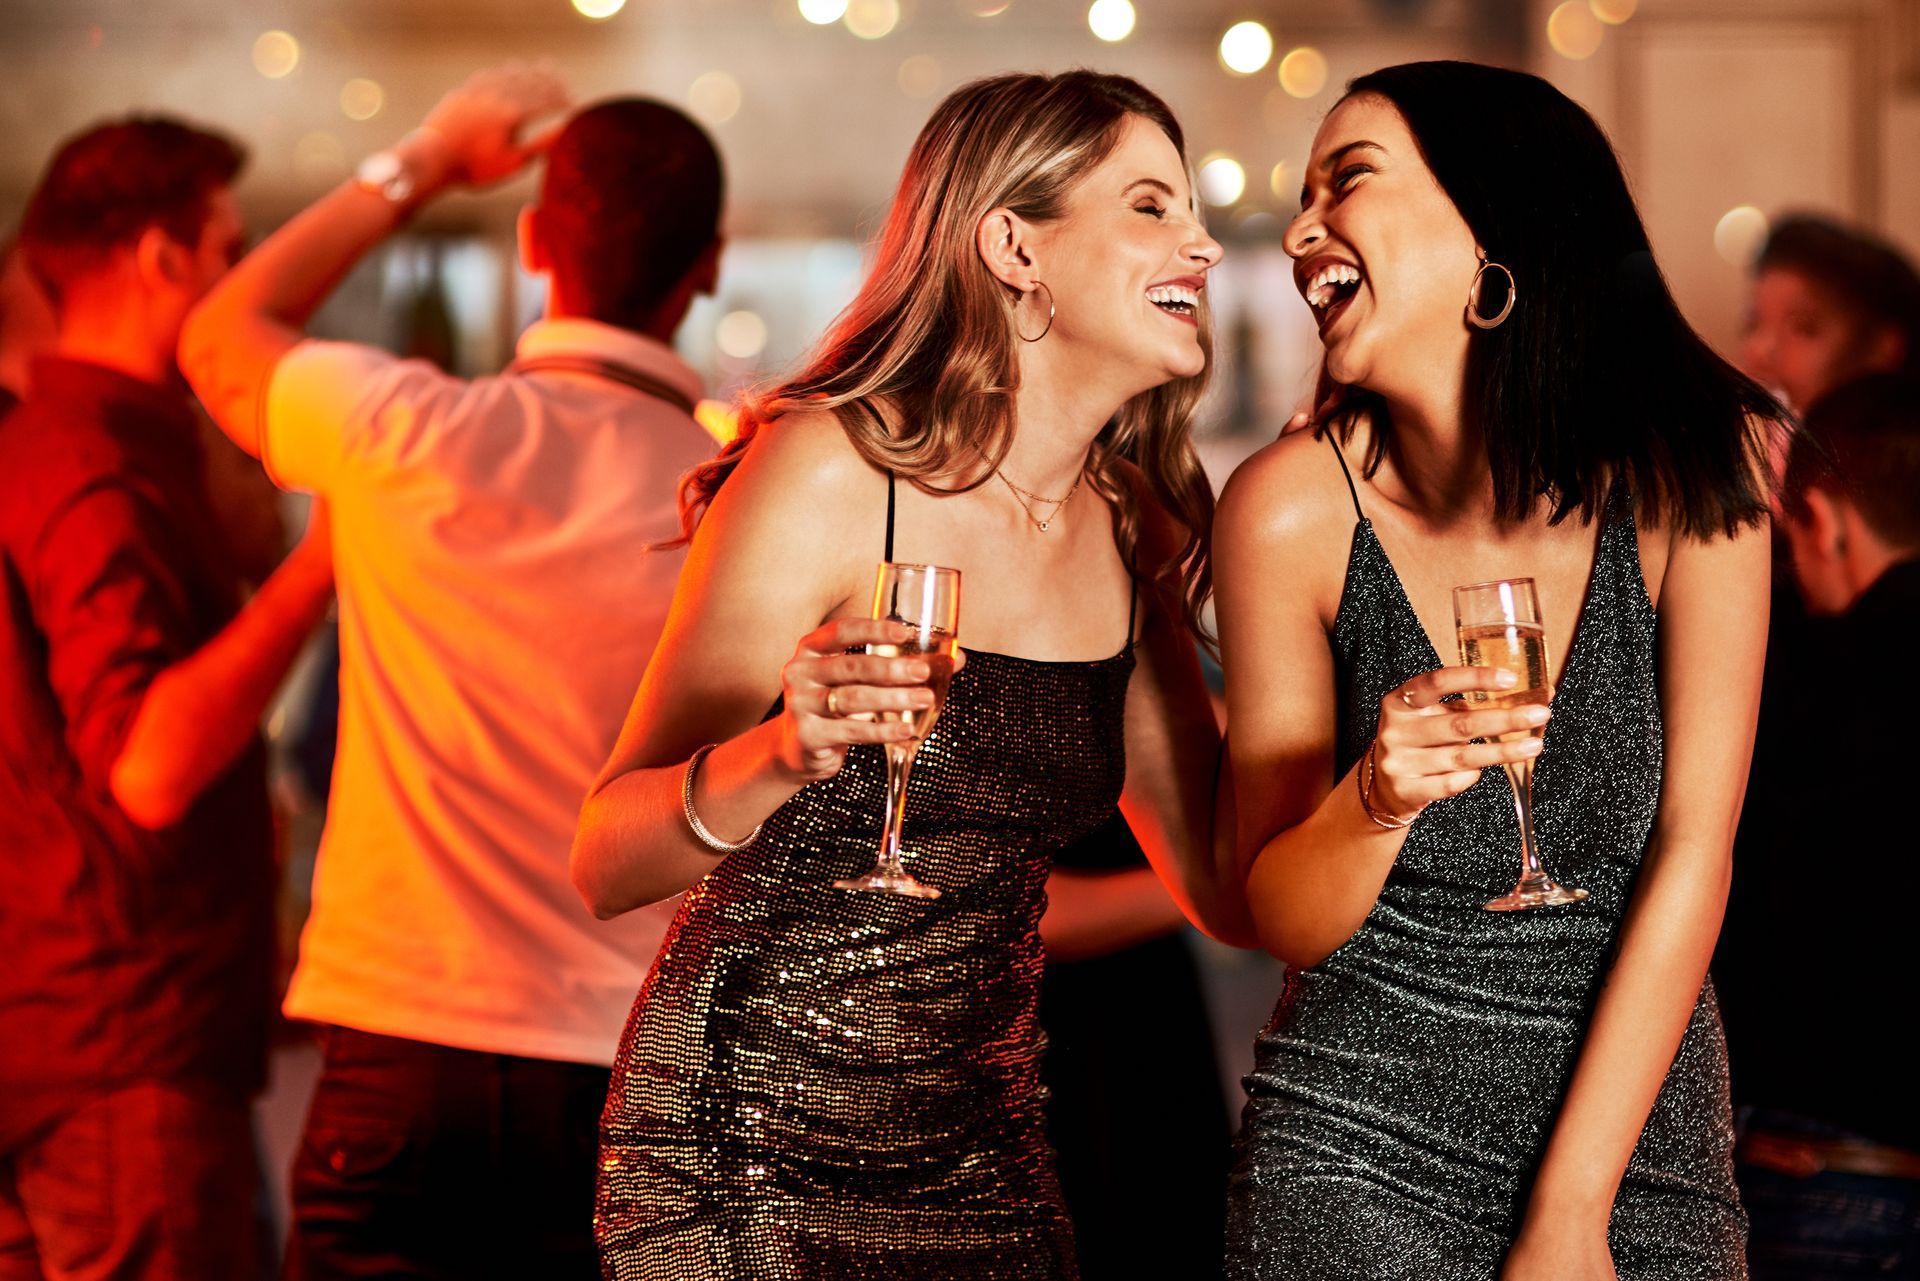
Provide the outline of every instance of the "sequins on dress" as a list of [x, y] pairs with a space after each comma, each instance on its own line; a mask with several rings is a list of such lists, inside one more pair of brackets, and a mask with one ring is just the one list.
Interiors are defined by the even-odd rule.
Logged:
[[[1535, 816], [1544, 861], [1559, 880], [1591, 891], [1585, 903], [1511, 913], [1485, 912], [1481, 904], [1511, 887], [1518, 869], [1518, 833], [1508, 783], [1496, 767], [1467, 792], [1431, 806], [1415, 823], [1370, 915], [1353, 937], [1317, 966], [1289, 971], [1281, 1000], [1257, 1041], [1229, 1203], [1228, 1274], [1236, 1281], [1347, 1278], [1494, 1279], [1518, 1225], [1609, 963], [1659, 803], [1663, 752], [1655, 657], [1656, 618], [1641, 577], [1631, 499], [1618, 484], [1608, 501], [1588, 593], [1535, 772]], [[1710, 983], [1703, 990], [1616, 1197], [1608, 1239], [1621, 1281], [1744, 1278], [1744, 1220], [1733, 1182], [1725, 1043]], [[1416, 674], [1442, 665], [1355, 496], [1357, 520], [1333, 641], [1338, 699], [1337, 768], [1343, 777], [1374, 736], [1380, 698]]]
[[837, 777], [805, 787], [769, 819], [760, 837], [689, 890], [624, 1033], [603, 1122], [596, 1222], [605, 1278], [642, 1281], [1071, 1281], [1076, 1275], [1071, 1232], [1044, 1134], [1037, 996], [1043, 966], [1038, 927], [1053, 852], [1097, 827], [1113, 809], [1124, 781], [1123, 714], [1132, 646], [1101, 662], [1041, 662], [970, 650], [911, 775], [904, 843], [907, 870], [943, 892], [936, 901], [832, 888], [833, 880], [866, 872], [878, 846], [886, 772], [879, 748], [854, 748]]

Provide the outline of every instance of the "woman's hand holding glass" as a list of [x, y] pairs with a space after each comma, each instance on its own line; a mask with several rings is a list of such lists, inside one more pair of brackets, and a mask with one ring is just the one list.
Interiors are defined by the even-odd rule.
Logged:
[[907, 744], [916, 732], [910, 720], [880, 720], [880, 712], [919, 711], [932, 707], [935, 696], [926, 683], [931, 674], [927, 660], [914, 656], [888, 657], [849, 650], [908, 642], [916, 633], [911, 625], [887, 620], [847, 618], [826, 622], [803, 639], [782, 673], [784, 704], [777, 750], [778, 764], [796, 781], [808, 783], [833, 777], [840, 771], [848, 748], [855, 744]]
[[[1465, 791], [1479, 781], [1482, 769], [1530, 760], [1539, 754], [1543, 740], [1533, 732], [1546, 723], [1550, 711], [1543, 705], [1477, 708], [1463, 699], [1443, 701], [1448, 695], [1511, 690], [1517, 680], [1510, 672], [1489, 668], [1445, 667], [1417, 676], [1382, 698], [1373, 755], [1370, 802], [1376, 814], [1406, 819], [1433, 802]], [[1498, 741], [1503, 735], [1524, 733], [1512, 741]]]

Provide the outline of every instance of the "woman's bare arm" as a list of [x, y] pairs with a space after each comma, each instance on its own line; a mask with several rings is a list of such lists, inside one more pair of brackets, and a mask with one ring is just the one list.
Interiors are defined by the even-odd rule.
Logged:
[[1768, 532], [1763, 528], [1706, 543], [1674, 537], [1660, 602], [1659, 665], [1665, 751], [1660, 807], [1610, 971], [1532, 1194], [1526, 1221], [1504, 1277], [1612, 1276], [1605, 1254], [1607, 1226], [1619, 1181], [1675, 1055], [1703, 984], [1725, 907], [1730, 878], [1731, 847], [1751, 755], [1765, 647], [1770, 565]]
[[[912, 734], [909, 725], [825, 715], [828, 687], [843, 686], [837, 700], [841, 713], [927, 706], [926, 663], [841, 652], [878, 639], [900, 640], [902, 625], [873, 622], [849, 608], [849, 586], [872, 571], [883, 521], [884, 481], [853, 452], [832, 414], [791, 415], [763, 431], [717, 497], [694, 538], [667, 624], [611, 756], [584, 804], [572, 851], [572, 881], [592, 911], [604, 918], [669, 897], [708, 873], [722, 858], [693, 835], [683, 815], [681, 791], [688, 758], [707, 742], [720, 745], [701, 764], [693, 803], [704, 824], [721, 840], [740, 841], [806, 783], [836, 774], [850, 743], [900, 741]], [[779, 696], [786, 700], [781, 716], [762, 719]]]

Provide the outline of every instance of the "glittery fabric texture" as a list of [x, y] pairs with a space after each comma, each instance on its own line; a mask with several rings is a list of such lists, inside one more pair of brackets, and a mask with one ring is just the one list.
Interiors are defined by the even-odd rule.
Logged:
[[[1658, 805], [1662, 768], [1662, 726], [1655, 671], [1655, 615], [1640, 574], [1634, 522], [1625, 486], [1616, 486], [1607, 506], [1588, 594], [1535, 771], [1535, 818], [1543, 859], [1556, 878], [1591, 891], [1585, 903], [1507, 913], [1486, 912], [1481, 904], [1512, 887], [1519, 869], [1518, 825], [1504, 772], [1494, 767], [1469, 791], [1432, 806], [1417, 820], [1371, 914], [1352, 938], [1319, 965], [1289, 971], [1282, 998], [1257, 1042], [1229, 1204], [1228, 1275], [1236, 1281], [1347, 1278], [1487, 1279], [1497, 1276], [1555, 1121], [1616, 942]], [[1704, 988], [1617, 1193], [1609, 1240], [1621, 1281], [1745, 1278], [1744, 1217], [1734, 1189], [1725, 1043], [1710, 984]], [[1441, 664], [1370, 524], [1358, 520], [1333, 640], [1338, 698], [1338, 766], [1343, 776], [1374, 736], [1380, 698], [1412, 676]]]
[[1124, 779], [1123, 714], [1132, 650], [1099, 663], [1045, 663], [970, 650], [910, 777], [904, 843], [907, 870], [944, 893], [935, 901], [832, 888], [833, 880], [866, 872], [876, 857], [883, 811], [884, 761], [878, 748], [854, 748], [838, 777], [806, 787], [770, 818], [760, 838], [690, 890], [627, 1024], [605, 1113], [595, 1219], [605, 1277], [631, 1281], [1073, 1281], [1072, 1237], [1044, 1134], [1037, 996], [1043, 962], [1038, 929], [1052, 853], [1099, 825], [1115, 805]]

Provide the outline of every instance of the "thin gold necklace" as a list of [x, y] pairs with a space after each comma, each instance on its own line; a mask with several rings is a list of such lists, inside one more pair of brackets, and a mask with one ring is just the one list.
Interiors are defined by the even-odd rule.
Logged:
[[[1067, 496], [1057, 499], [1047, 498], [1020, 487], [1013, 482], [996, 466], [994, 472], [1015, 496], [1030, 522], [1040, 532], [1047, 532], [1053, 519], [1057, 518], [1081, 485], [1086, 472], [1084, 464]], [[1049, 505], [1054, 509], [1044, 521], [1034, 515], [1033, 503]]]

